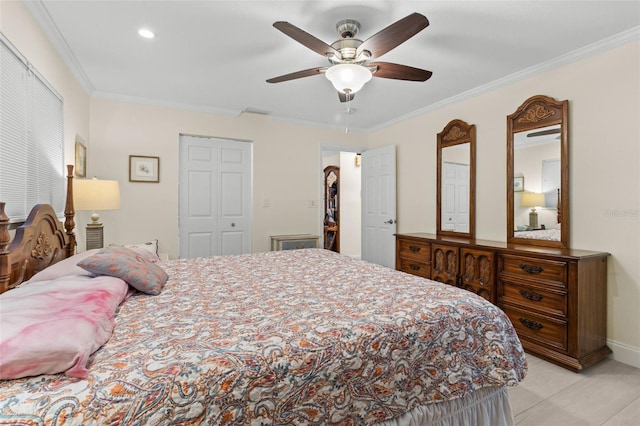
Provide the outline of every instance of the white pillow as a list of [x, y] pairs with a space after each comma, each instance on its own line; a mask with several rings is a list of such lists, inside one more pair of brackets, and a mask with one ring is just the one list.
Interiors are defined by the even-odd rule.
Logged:
[[24, 285], [30, 283], [56, 279], [68, 275], [90, 275], [92, 274], [76, 265], [78, 262], [86, 258], [95, 254], [100, 250], [97, 249], [94, 249], [76, 254], [68, 258], [62, 260], [52, 265], [37, 273], [21, 285]]
[[129, 248], [143, 248], [152, 252], [156, 254], [157, 256], [158, 252], [158, 241], [159, 240], [155, 239], [145, 243], [126, 245], [124, 245], [124, 247]]

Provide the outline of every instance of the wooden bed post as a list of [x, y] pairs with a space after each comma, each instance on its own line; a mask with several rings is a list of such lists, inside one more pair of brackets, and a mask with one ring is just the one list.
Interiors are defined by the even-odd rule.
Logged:
[[73, 231], [75, 224], [74, 218], [75, 214], [73, 196], [73, 173], [74, 165], [67, 165], [67, 186], [65, 210], [64, 212], [65, 218], [64, 227], [69, 238], [69, 243], [65, 257], [69, 257], [75, 254], [76, 244], [75, 235]]
[[0, 293], [2, 293], [8, 289], [8, 285], [10, 278], [10, 274], [9, 255], [8, 246], [10, 242], [10, 236], [8, 231], [9, 219], [5, 212], [5, 203], [0, 201]]

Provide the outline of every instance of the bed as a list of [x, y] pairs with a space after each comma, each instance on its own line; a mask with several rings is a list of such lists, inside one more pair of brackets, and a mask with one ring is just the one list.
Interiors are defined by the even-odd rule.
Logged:
[[[7, 291], [0, 295], [3, 346], [12, 324], [5, 312], [14, 312], [15, 318], [26, 314], [40, 288], [63, 289], [56, 296], [84, 309], [90, 302], [73, 303], [81, 292], [113, 288], [109, 301], [112, 312], [105, 342], [78, 366], [59, 372], [0, 380], [0, 424], [57, 425], [125, 424], [138, 425], [198, 424], [243, 425], [372, 425], [466, 424], [489, 425], [513, 424], [506, 387], [516, 385], [527, 373], [525, 354], [510, 321], [500, 309], [470, 292], [321, 249], [307, 249], [218, 257], [162, 261], [135, 253], [136, 262], [162, 270], [169, 277], [156, 294], [150, 294], [139, 276], [126, 280], [77, 268], [98, 257], [97, 253], [73, 254], [73, 206], [70, 202], [64, 228], [48, 205], [38, 205], [9, 243], [4, 205], [0, 203], [0, 287]], [[129, 255], [124, 248], [105, 248], [98, 253], [113, 250]], [[50, 345], [67, 337], [57, 332]], [[10, 311], [13, 302], [27, 308]]]
[[561, 241], [561, 232], [560, 228], [556, 227], [551, 229], [545, 229], [526, 231], [514, 231], [514, 237], [517, 238], [530, 239], [552, 241]]

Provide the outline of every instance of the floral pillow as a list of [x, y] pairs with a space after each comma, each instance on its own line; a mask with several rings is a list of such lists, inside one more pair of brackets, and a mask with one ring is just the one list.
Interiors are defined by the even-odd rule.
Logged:
[[109, 247], [124, 247], [129, 249], [133, 251], [137, 254], [141, 256], [146, 260], [153, 263], [157, 262], [161, 259], [159, 257], [153, 249], [153, 247], [148, 245], [146, 244], [134, 245], [128, 245], [110, 244]]
[[145, 293], [153, 295], [159, 294], [168, 279], [168, 276], [162, 267], [154, 263], [150, 262], [143, 256], [130, 249], [124, 247], [112, 246], [113, 247], [103, 248], [93, 255], [79, 262], [78, 266], [96, 275], [107, 275], [120, 278], [136, 289]]

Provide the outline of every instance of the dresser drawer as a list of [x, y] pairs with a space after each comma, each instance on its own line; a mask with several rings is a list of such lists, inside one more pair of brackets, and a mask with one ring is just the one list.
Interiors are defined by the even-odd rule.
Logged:
[[534, 341], [538, 343], [544, 344], [564, 351], [568, 350], [567, 343], [567, 321], [556, 319], [519, 309], [510, 305], [504, 305], [502, 309], [507, 314], [515, 328], [518, 335], [526, 349], [526, 340]]
[[502, 275], [507, 274], [518, 277], [563, 287], [567, 287], [567, 276], [568, 266], [566, 262], [548, 260], [507, 255], [501, 255], [499, 265], [500, 269], [498, 274]]
[[536, 311], [543, 314], [557, 316], [563, 318], [567, 318], [567, 294], [565, 290], [551, 287], [529, 286], [505, 280], [500, 280], [498, 290], [500, 303], [517, 305], [528, 311]]
[[399, 239], [398, 242], [399, 249], [397, 254], [402, 258], [409, 258], [416, 259], [424, 263], [430, 263], [430, 254], [431, 248], [429, 243], [419, 242], [413, 241], [411, 240]]
[[420, 276], [426, 278], [431, 278], [430, 264], [418, 261], [414, 259], [409, 259], [401, 257], [399, 260], [399, 265], [398, 270]]

